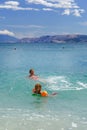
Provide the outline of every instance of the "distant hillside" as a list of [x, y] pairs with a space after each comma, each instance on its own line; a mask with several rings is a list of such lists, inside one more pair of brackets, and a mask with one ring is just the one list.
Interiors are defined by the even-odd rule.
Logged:
[[26, 38], [18, 39], [14, 37], [7, 35], [0, 35], [0, 43], [18, 43], [16, 42], [21, 43], [70, 43], [77, 42], [75, 43], [83, 42], [87, 42], [87, 35], [58, 35], [50, 36], [50, 35], [38, 37], [39, 38]]
[[52, 36], [44, 36], [37, 38], [24, 38], [19, 40], [20, 43], [62, 43], [75, 42], [87, 42], [87, 35], [56, 35]]
[[18, 39], [12, 36], [0, 34], [0, 43], [14, 43], [18, 41]]

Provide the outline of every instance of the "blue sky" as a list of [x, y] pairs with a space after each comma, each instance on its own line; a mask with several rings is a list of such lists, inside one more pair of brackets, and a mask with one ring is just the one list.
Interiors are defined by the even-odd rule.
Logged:
[[20, 38], [27, 37], [38, 37], [44, 35], [48, 35], [67, 34], [87, 34], [87, 5], [86, 0], [0, 0], [0, 34], [6, 34]]

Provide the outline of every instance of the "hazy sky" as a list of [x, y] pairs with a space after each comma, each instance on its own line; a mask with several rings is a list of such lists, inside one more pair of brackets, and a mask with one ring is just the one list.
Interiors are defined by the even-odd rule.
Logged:
[[67, 34], [87, 34], [87, 1], [85, 0], [0, 0], [0, 34], [6, 34], [18, 37], [20, 38], [25, 37], [36, 37], [44, 35], [48, 35]]

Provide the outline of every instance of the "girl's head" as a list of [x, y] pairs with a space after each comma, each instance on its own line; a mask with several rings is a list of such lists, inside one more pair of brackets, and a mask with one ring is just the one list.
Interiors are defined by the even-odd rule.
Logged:
[[30, 75], [34, 75], [34, 70], [32, 69], [29, 70]]
[[35, 86], [35, 93], [40, 94], [41, 93], [41, 89], [42, 87], [38, 82]]

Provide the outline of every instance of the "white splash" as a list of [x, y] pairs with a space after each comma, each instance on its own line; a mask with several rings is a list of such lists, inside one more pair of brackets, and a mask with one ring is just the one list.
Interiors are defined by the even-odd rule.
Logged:
[[46, 84], [47, 82], [47, 87], [51, 90], [68, 90], [73, 88], [69, 87], [72, 85], [68, 79], [66, 77], [62, 76], [49, 76], [48, 78], [47, 76], [46, 82], [47, 80]]
[[72, 127], [77, 128], [77, 124], [74, 122], [72, 122]]
[[79, 81], [76, 83], [84, 88], [87, 88], [87, 84]]
[[45, 84], [46, 85], [44, 85], [47, 90], [48, 87], [49, 90], [53, 90], [58, 91], [56, 90], [60, 91], [71, 90], [75, 90], [79, 91], [83, 89], [86, 89], [87, 88], [87, 84], [79, 81], [77, 81], [73, 83], [70, 78], [69, 80], [69, 77], [63, 76], [48, 76], [50, 77], [46, 77], [39, 80], [41, 82]]

